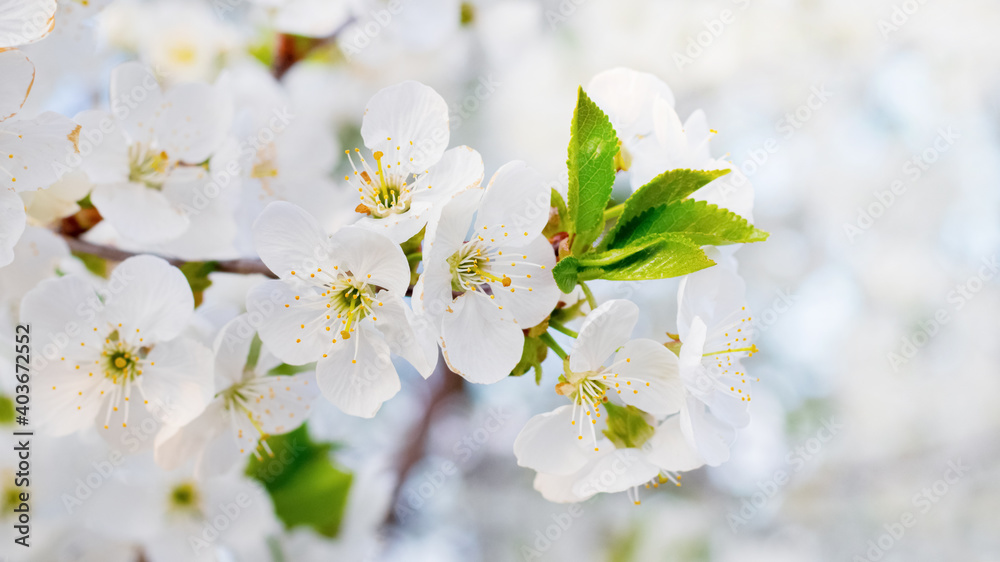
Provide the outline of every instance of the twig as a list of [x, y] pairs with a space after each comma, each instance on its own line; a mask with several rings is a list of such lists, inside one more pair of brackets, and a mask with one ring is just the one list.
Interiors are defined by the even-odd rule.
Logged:
[[396, 465], [397, 479], [392, 504], [385, 523], [390, 526], [400, 522], [397, 518], [397, 508], [400, 504], [402, 491], [406, 478], [412, 469], [424, 456], [426, 444], [435, 414], [439, 408], [451, 396], [462, 392], [464, 380], [458, 375], [450, 370], [443, 358], [439, 358], [438, 366], [430, 381], [437, 381], [428, 400], [422, 416], [417, 425], [412, 431], [406, 446], [399, 455], [399, 461]]
[[334, 41], [338, 35], [354, 22], [355, 18], [352, 16], [328, 36], [315, 39], [304, 49], [300, 51], [296, 44], [296, 36], [282, 33], [277, 34], [275, 52], [272, 67], [272, 73], [276, 79], [281, 80], [294, 64], [308, 57], [313, 51]]
[[[147, 254], [144, 252], [138, 253], [84, 241], [69, 235], [61, 234], [71, 250], [78, 252], [89, 254], [115, 262], [121, 262], [131, 257], [142, 254]], [[259, 259], [235, 259], [216, 261], [212, 260], [216, 265], [214, 271], [241, 274], [260, 274], [272, 278], [278, 277], [272, 272]], [[184, 260], [162, 256], [158, 256], [175, 266], [180, 267], [189, 262]]]

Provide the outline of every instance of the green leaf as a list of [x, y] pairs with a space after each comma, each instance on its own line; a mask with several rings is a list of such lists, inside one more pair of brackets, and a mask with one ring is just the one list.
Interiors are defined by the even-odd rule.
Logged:
[[535, 378], [536, 384], [540, 384], [542, 373], [541, 363], [547, 358], [548, 349], [547, 345], [538, 337], [526, 337], [525, 339], [521, 358], [510, 374], [512, 376], [521, 376], [534, 369]]
[[567, 209], [565, 201], [559, 191], [552, 188], [550, 198], [550, 206], [557, 211], [551, 214], [547, 223], [543, 230], [543, 235], [550, 240], [554, 235], [567, 230], [565, 225], [567, 214]]
[[196, 306], [200, 305], [203, 293], [212, 283], [208, 276], [212, 272], [218, 267], [218, 263], [214, 261], [207, 261], [205, 262], [188, 262], [181, 265], [180, 269], [187, 280], [193, 292]]
[[552, 270], [553, 277], [561, 291], [567, 294], [572, 292], [578, 282], [578, 276], [580, 263], [577, 258], [571, 256], [560, 260]]
[[307, 428], [304, 424], [289, 434], [268, 437], [267, 441], [275, 456], [264, 456], [261, 461], [252, 456], [246, 471], [247, 475], [260, 481], [267, 490], [274, 504], [276, 514], [287, 528], [307, 526], [327, 537], [337, 537], [352, 481], [352, 475], [334, 466], [330, 460], [331, 444], [314, 443], [309, 437]]
[[717, 170], [704, 170], [677, 169], [664, 172], [637, 190], [625, 202], [623, 212], [614, 226], [608, 233], [601, 244], [601, 248], [623, 246], [616, 243], [619, 238], [618, 231], [633, 220], [650, 209], [682, 200], [705, 185], [718, 178], [729, 173], [729, 169]]
[[680, 235], [667, 234], [647, 237], [630, 246], [593, 253], [582, 257], [572, 257], [561, 260], [552, 271], [557, 284], [563, 292], [570, 292], [577, 282], [595, 279], [620, 280], [640, 280], [659, 279], [684, 275], [709, 267], [715, 263], [705, 255], [700, 246]]
[[649, 416], [634, 406], [620, 406], [610, 402], [605, 402], [604, 406], [607, 412], [607, 428], [602, 432], [614, 443], [617, 448], [639, 448], [654, 434], [655, 429], [646, 418]]
[[106, 278], [108, 273], [107, 260], [95, 255], [82, 252], [72, 251], [72, 255], [78, 258], [84, 265], [88, 271], [98, 276]]
[[567, 232], [589, 234], [604, 227], [603, 212], [610, 197], [615, 178], [614, 158], [619, 149], [617, 136], [608, 118], [580, 87], [578, 91], [578, 101], [573, 116], [567, 163], [569, 176], [567, 210]]
[[722, 245], [734, 243], [750, 243], [766, 240], [769, 234], [759, 229], [740, 216], [728, 210], [706, 202], [686, 199], [667, 204], [649, 208], [627, 222], [619, 223], [614, 239], [608, 242], [607, 248], [617, 248], [633, 244], [647, 236], [671, 233], [680, 234], [699, 245]]

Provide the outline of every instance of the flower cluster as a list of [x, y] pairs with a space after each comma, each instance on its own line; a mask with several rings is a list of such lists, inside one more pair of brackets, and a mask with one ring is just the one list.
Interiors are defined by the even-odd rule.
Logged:
[[[6, 32], [0, 25], [0, 209], [0, 263], [26, 279], [5, 289], [5, 301], [41, 344], [33, 365], [39, 429], [53, 436], [97, 432], [113, 447], [150, 452], [160, 479], [152, 489], [169, 499], [166, 511], [208, 521], [211, 495], [225, 489], [263, 495], [240, 471], [272, 462], [282, 436], [299, 430], [316, 409], [370, 419], [402, 389], [401, 375], [414, 370], [424, 378], [449, 371], [474, 384], [530, 384], [522, 376], [533, 371], [541, 399], [557, 406], [528, 420], [512, 447], [518, 464], [536, 471], [535, 488], [552, 502], [580, 502], [598, 493], [626, 492], [639, 504], [638, 487], [680, 482], [684, 471], [725, 462], [737, 430], [749, 424], [750, 380], [742, 361], [754, 353], [752, 320], [734, 255], [740, 246], [768, 238], [752, 224], [752, 189], [729, 162], [711, 156], [712, 131], [700, 110], [681, 122], [669, 87], [654, 76], [623, 68], [603, 72], [579, 90], [570, 128], [565, 181], [549, 181], [525, 161], [498, 162], [489, 180], [479, 151], [451, 144], [451, 109], [437, 90], [413, 80], [382, 88], [367, 101], [355, 135], [333, 136], [270, 75], [254, 64], [234, 64], [210, 83], [139, 62], [127, 62], [112, 69], [108, 106], [79, 112], [72, 119], [50, 112], [28, 120], [19, 115], [34, 78], [33, 65], [15, 46], [42, 38]], [[642, 281], [680, 278], [675, 330], [639, 338], [646, 319], [659, 313], [622, 298], [601, 299], [622, 282], [646, 291]], [[173, 532], [135, 539], [170, 559]], [[28, 17], [10, 3], [0, 6], [4, 20]], [[170, 51], [177, 64], [193, 53]], [[307, 29], [306, 20], [292, 18], [292, 28]], [[133, 449], [137, 429], [145, 438]]]

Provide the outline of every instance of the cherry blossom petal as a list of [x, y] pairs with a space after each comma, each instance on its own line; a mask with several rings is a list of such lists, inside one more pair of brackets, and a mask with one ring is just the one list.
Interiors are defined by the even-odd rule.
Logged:
[[148, 146], [152, 144], [156, 121], [164, 110], [164, 102], [159, 83], [150, 68], [140, 62], [126, 62], [113, 69], [110, 82], [110, 102], [112, 113], [118, 120], [130, 140], [134, 142], [141, 142]]
[[124, 237], [141, 244], [148, 244], [166, 241], [180, 236], [190, 226], [190, 221], [183, 211], [172, 204], [162, 192], [137, 183], [128, 182], [111, 184], [97, 184], [91, 194], [91, 201], [105, 219]]
[[680, 376], [677, 356], [656, 341], [648, 339], [638, 339], [627, 342], [617, 353], [613, 369], [619, 379], [627, 382], [620, 395], [622, 401], [658, 417], [664, 416], [678, 412], [684, 403], [684, 386]]
[[141, 337], [148, 342], [171, 339], [178, 335], [186, 326], [193, 313], [194, 301], [190, 286], [181, 271], [161, 258], [147, 255], [141, 255], [124, 260], [112, 273], [112, 279], [120, 281], [121, 285], [117, 290], [111, 289], [107, 299], [104, 315], [107, 321], [113, 324], [119, 324], [120, 337], [135, 342]]
[[340, 258], [335, 263], [329, 236], [311, 215], [296, 205], [281, 201], [270, 203], [259, 216], [253, 226], [254, 245], [264, 264], [282, 279], [289, 279], [312, 272], [324, 267], [331, 268]]
[[441, 158], [449, 141], [449, 123], [448, 106], [442, 97], [430, 87], [414, 81], [406, 81], [380, 90], [369, 101], [362, 121], [361, 132], [365, 145], [373, 151], [381, 151], [385, 156], [384, 163], [391, 165], [394, 172], [417, 173], [423, 172]]
[[348, 226], [340, 229], [330, 238], [334, 254], [343, 261], [344, 266], [351, 271], [357, 280], [376, 285], [397, 294], [403, 295], [409, 287], [410, 269], [406, 257], [399, 245], [382, 235], [368, 231], [360, 227]]
[[0, 0], [0, 49], [6, 49], [35, 42], [47, 36], [54, 28], [57, 5], [55, 0]]
[[686, 440], [680, 426], [680, 416], [672, 416], [660, 424], [656, 431], [643, 447], [649, 461], [657, 465], [661, 470], [675, 472], [693, 470], [705, 464], [697, 451]]
[[318, 362], [316, 371], [318, 383], [324, 396], [345, 413], [364, 418], [373, 418], [384, 402], [394, 396], [401, 388], [399, 379], [390, 357], [389, 346], [372, 329], [361, 329], [349, 340], [349, 344], [337, 346], [329, 355]]
[[522, 161], [513, 161], [504, 165], [495, 173], [485, 191], [475, 223], [475, 231], [483, 230], [484, 225], [497, 240], [503, 240], [505, 245], [521, 246], [532, 242], [542, 231], [549, 219], [551, 190], [539, 173]]
[[555, 282], [551, 272], [556, 262], [553, 248], [544, 237], [538, 236], [525, 246], [507, 248], [490, 265], [490, 272], [499, 277], [509, 279], [509, 285], [504, 286], [503, 282], [494, 282], [490, 283], [495, 299], [521, 328], [529, 328], [542, 322], [553, 310], [562, 294]]
[[0, 84], [0, 122], [14, 116], [23, 106], [34, 82], [35, 76], [35, 67], [24, 54], [17, 50], [0, 51], [0, 76], [5, 77]]
[[0, 125], [0, 189], [12, 189], [16, 191], [30, 191], [48, 187], [70, 170], [70, 166], [79, 156], [78, 140], [81, 127], [68, 118], [52, 112], [46, 112], [33, 119], [8, 121]]
[[7, 190], [0, 190], [0, 267], [8, 265], [14, 258], [14, 248], [24, 231], [26, 222], [25, 204], [15, 192]]
[[586, 316], [570, 356], [570, 368], [575, 372], [599, 371], [610, 356], [620, 347], [626, 343], [638, 319], [639, 309], [634, 303], [621, 299], [606, 301]]
[[515, 440], [514, 451], [519, 466], [527, 467], [542, 473], [557, 475], [568, 475], [576, 472], [594, 458], [593, 451], [589, 449], [590, 442], [589, 435], [585, 437], [587, 448], [580, 445], [580, 428], [573, 424], [573, 406], [565, 405], [552, 411], [534, 416], [528, 421]]
[[[179, 338], [172, 341], [158, 343], [147, 356], [147, 364], [141, 377], [141, 396], [148, 401], [146, 408], [161, 422], [170, 425], [184, 425], [198, 416], [205, 408], [211, 399], [214, 389], [212, 374], [213, 357], [210, 349], [188, 338]], [[139, 393], [133, 393], [133, 400], [139, 401]]]
[[450, 368], [470, 382], [484, 384], [496, 383], [507, 376], [520, 359], [524, 343], [524, 336], [521, 328], [486, 295], [478, 292], [468, 292], [457, 298], [443, 318], [441, 344], [444, 357]]
[[329, 313], [327, 298], [319, 296], [312, 287], [299, 283], [294, 286], [282, 281], [267, 281], [254, 286], [247, 294], [247, 309], [251, 323], [257, 327], [261, 340], [274, 355], [289, 364], [299, 365], [318, 360], [324, 352], [334, 346], [335, 341], [342, 341], [338, 333], [324, 329], [328, 324], [326, 317]]
[[437, 364], [438, 354], [436, 341], [433, 337], [433, 330], [423, 324], [430, 321], [418, 322], [416, 316], [404, 303], [402, 297], [385, 292], [377, 294], [373, 315], [374, 328], [381, 332], [392, 353], [406, 359], [425, 379], [432, 374]]

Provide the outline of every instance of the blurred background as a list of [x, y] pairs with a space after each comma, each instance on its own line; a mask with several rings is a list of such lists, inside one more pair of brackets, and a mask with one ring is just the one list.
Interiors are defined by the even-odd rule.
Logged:
[[[523, 159], [557, 183], [565, 181], [565, 153], [576, 89], [600, 71], [622, 65], [657, 75], [672, 87], [681, 119], [702, 108], [714, 130], [713, 155], [731, 160], [754, 183], [756, 225], [772, 233], [768, 242], [744, 247], [737, 253], [758, 332], [758, 354], [746, 364], [757, 382], [750, 427], [741, 432], [728, 465], [686, 474], [681, 485], [641, 491], [641, 507], [619, 495], [599, 496], [576, 507], [547, 503], [532, 488], [533, 472], [516, 466], [511, 443], [528, 418], [561, 402], [550, 390], [560, 367], [552, 360], [539, 387], [528, 376], [474, 389], [444, 374], [425, 381], [401, 363], [404, 388], [372, 421], [350, 418], [331, 408], [317, 411], [307, 429], [315, 442], [335, 444], [329, 455], [351, 481], [347, 504], [334, 506], [339, 522], [325, 535], [307, 527], [286, 532], [254, 553], [275, 560], [507, 561], [550, 560], [776, 562], [865, 560], [997, 562], [1000, 556], [1000, 410], [992, 402], [1000, 393], [1000, 295], [996, 281], [1000, 268], [1000, 9], [989, 0], [751, 0], [667, 1], [399, 0], [393, 13], [386, 2], [246, 0], [73, 2], [61, 2], [54, 35], [24, 50], [36, 65], [36, 81], [26, 111], [55, 110], [67, 115], [107, 103], [107, 81], [114, 64], [136, 58], [151, 63], [164, 81], [208, 80], [250, 68], [282, 68], [281, 56], [308, 50], [271, 85], [296, 116], [322, 127], [330, 179], [347, 164], [335, 149], [362, 146], [358, 130], [365, 103], [379, 88], [410, 78], [426, 83], [442, 94], [451, 107], [452, 145], [467, 144], [481, 151], [488, 176], [509, 159]], [[47, 503], [35, 520], [36, 544], [58, 545], [39, 560], [82, 560], [89, 540], [111, 545], [128, 525], [114, 520], [101, 531], [61, 499], [106, 454], [98, 441], [38, 440], [37, 484]], [[635, 298], [645, 311], [636, 336], [657, 337], [675, 329], [676, 282], [594, 286], [599, 298]], [[201, 315], [239, 307], [247, 282], [214, 273]], [[332, 226], [339, 220], [337, 201], [307, 207]], [[243, 560], [237, 548], [217, 552], [218, 560]], [[328, 38], [298, 43], [278, 32]]]

